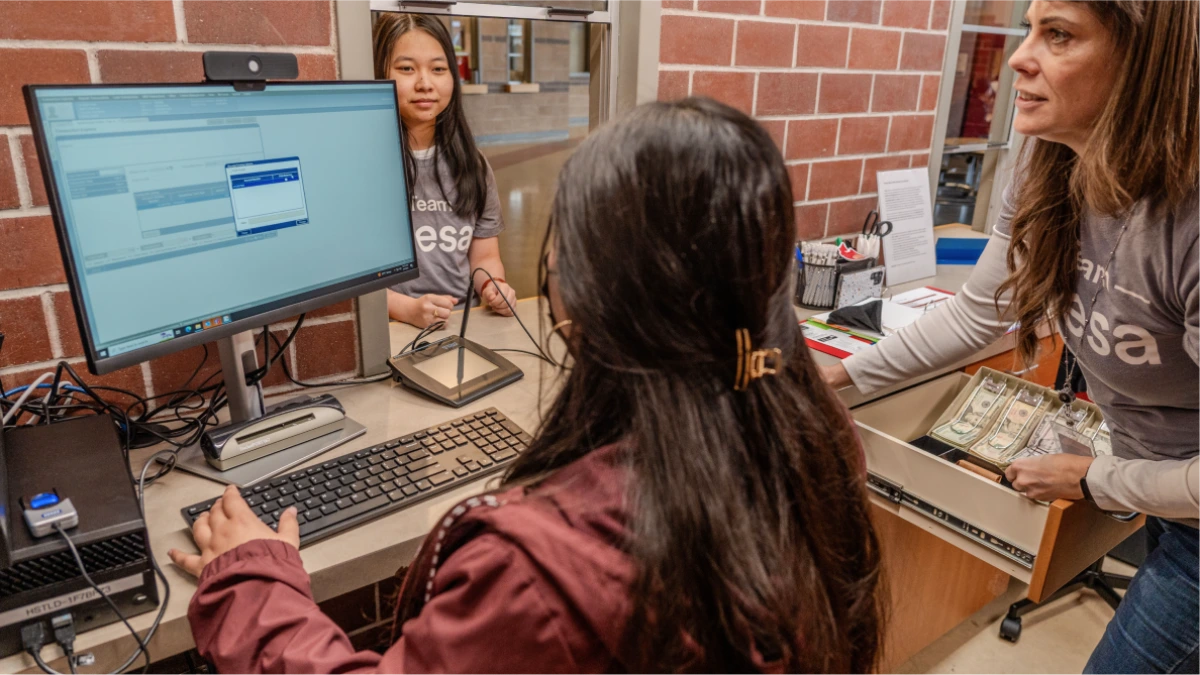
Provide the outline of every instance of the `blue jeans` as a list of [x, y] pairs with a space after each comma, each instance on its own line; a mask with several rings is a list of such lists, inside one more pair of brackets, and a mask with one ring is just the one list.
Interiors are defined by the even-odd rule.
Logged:
[[1134, 577], [1120, 605], [1084, 669], [1084, 673], [1197, 673], [1200, 668], [1198, 661], [1198, 646], [1200, 631], [1198, 577], [1200, 534], [1196, 529], [1150, 516], [1145, 524], [1149, 540], [1149, 554]]

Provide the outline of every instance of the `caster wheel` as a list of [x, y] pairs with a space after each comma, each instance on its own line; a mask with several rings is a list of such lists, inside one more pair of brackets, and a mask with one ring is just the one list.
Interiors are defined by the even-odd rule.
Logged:
[[1022, 622], [1021, 618], [1006, 617], [1001, 624], [999, 633], [1001, 638], [1013, 643], [1017, 642], [1020, 636], [1022, 627]]

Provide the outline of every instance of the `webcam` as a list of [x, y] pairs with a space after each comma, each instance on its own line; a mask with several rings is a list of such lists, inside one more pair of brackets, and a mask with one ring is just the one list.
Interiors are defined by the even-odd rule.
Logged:
[[270, 80], [289, 80], [298, 78], [298, 61], [293, 53], [215, 52], [203, 53], [203, 64], [206, 81], [213, 82], [246, 83], [261, 83]]

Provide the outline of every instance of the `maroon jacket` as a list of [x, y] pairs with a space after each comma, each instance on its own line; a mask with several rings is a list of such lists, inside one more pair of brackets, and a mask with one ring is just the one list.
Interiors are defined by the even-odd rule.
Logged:
[[425, 583], [425, 603], [418, 615], [403, 625], [401, 637], [383, 654], [355, 650], [345, 633], [316, 606], [297, 550], [281, 541], [255, 540], [227, 552], [205, 566], [188, 613], [198, 651], [222, 672], [352, 673], [479, 672], [593, 672], [622, 670], [619, 643], [628, 612], [628, 588], [634, 574], [631, 560], [617, 548], [625, 533], [625, 474], [617, 461], [618, 449], [601, 449], [560, 470], [533, 492], [517, 487], [496, 495], [472, 498], [455, 507], [429, 536], [405, 583]]

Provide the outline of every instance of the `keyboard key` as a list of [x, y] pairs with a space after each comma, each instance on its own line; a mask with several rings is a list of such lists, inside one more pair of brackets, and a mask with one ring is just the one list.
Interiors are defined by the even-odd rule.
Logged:
[[312, 491], [307, 489], [301, 490], [294, 495], [297, 501], [302, 502], [313, 496], [312, 495]]
[[452, 450], [457, 446], [455, 442], [450, 440], [442, 442], [441, 446], [446, 450]]
[[334, 502], [334, 506], [339, 510], [345, 509], [353, 506], [354, 502], [349, 498], [343, 498], [345, 499], [340, 499]]
[[454, 439], [456, 446], [461, 446], [466, 444], [470, 441], [464, 436], [460, 435]]
[[367, 471], [370, 476], [377, 476], [385, 471], [382, 464], [373, 466]]
[[367, 450], [363, 450], [358, 452], [354, 454], [354, 459], [359, 460], [368, 457], [371, 453], [369, 449]]
[[337, 507], [332, 504], [326, 503], [319, 508], [320, 512], [324, 515], [329, 515], [338, 511]]
[[414, 440], [415, 439], [423, 439], [428, 435], [424, 432], [418, 432], [413, 435]]
[[281, 496], [279, 492], [275, 489], [271, 489], [263, 493], [263, 501], [270, 501], [277, 500]]
[[374, 498], [384, 494], [379, 488], [375, 487], [369, 487], [364, 493], [367, 498]]
[[387, 460], [381, 455], [374, 455], [370, 458], [369, 463], [373, 466], [379, 465]]
[[493, 461], [489, 459], [485, 458], [477, 459], [477, 463], [482, 467], [487, 467], [492, 465]]
[[481, 469], [480, 465], [476, 462], [472, 460], [468, 462], [463, 466], [472, 473], [482, 470]]
[[379, 477], [375, 476], [371, 476], [364, 482], [367, 487], [375, 487], [379, 485], [383, 482]]
[[504, 461], [513, 457], [517, 456], [517, 452], [510, 448], [496, 452], [491, 455], [492, 460], [498, 462]]
[[329, 491], [323, 484], [312, 487], [311, 492], [312, 496], [317, 497]]
[[345, 465], [351, 463], [355, 461], [355, 457], [352, 455], [346, 455], [339, 459], [338, 462], [339, 465]]
[[427, 480], [419, 480], [415, 485], [418, 490], [423, 492], [432, 489], [432, 484]]
[[353, 490], [346, 486], [343, 486], [336, 491], [335, 495], [339, 498], [348, 498], [353, 494]]
[[363, 501], [350, 508], [339, 510], [336, 514], [328, 515], [314, 523], [307, 523], [300, 528], [300, 534], [302, 538], [309, 533], [332, 526], [386, 505], [390, 502], [387, 497], [381, 496], [374, 499]]
[[388, 462], [394, 462], [399, 455], [395, 450], [389, 450], [382, 455], [385, 460], [385, 467]]
[[261, 497], [252, 493], [251, 495], [247, 497], [245, 501], [248, 505], [252, 507], [257, 506], [263, 503], [263, 501]]
[[288, 485], [284, 485], [277, 488], [278, 493], [282, 496], [287, 495], [291, 495], [295, 493], [296, 489]]
[[340, 471], [330, 470], [326, 471], [322, 474], [324, 479], [327, 481], [334, 480], [340, 477], [341, 474]]
[[461, 478], [462, 477], [467, 476], [469, 472], [465, 468], [461, 467], [455, 467], [453, 470], [454, 475]]
[[307, 521], [311, 521], [316, 520], [322, 517], [323, 515], [319, 510], [311, 509], [304, 512], [299, 516]]
[[356, 504], [361, 503], [367, 499], [366, 495], [362, 493], [356, 493], [351, 496], [351, 501]]
[[331, 470], [337, 467], [339, 461], [335, 459], [336, 460], [331, 460], [324, 463], [319, 468], [326, 470]]
[[410, 473], [417, 470], [437, 464], [437, 460], [432, 458], [427, 458], [425, 459], [420, 459], [407, 465], [405, 467]]
[[311, 509], [318, 508], [321, 503], [320, 499], [316, 497], [307, 499], [302, 503], [306, 510]]
[[451, 429], [451, 425], [449, 424], [443, 424], [438, 427], [439, 430], [444, 431], [442, 432], [447, 431]]
[[408, 477], [411, 481], [418, 482], [435, 474], [444, 470], [438, 463], [431, 466], [412, 473]]
[[338, 478], [340, 479], [327, 481], [323, 486], [326, 490], [336, 490], [341, 486], [340, 477]]
[[269, 485], [265, 484], [259, 484], [252, 489], [256, 493], [261, 493], [269, 489]]
[[380, 484], [379, 488], [383, 493], [388, 493], [396, 489], [397, 485], [395, 481], [390, 480]]
[[338, 495], [333, 492], [327, 492], [322, 494], [320, 498], [324, 504], [328, 504], [334, 501], [338, 498]]
[[434, 455], [438, 455], [444, 452], [444, 450], [441, 445], [433, 445], [428, 448], [429, 452]]
[[274, 480], [269, 484], [273, 487], [278, 487], [284, 485], [288, 482], [288, 478], [279, 478]]
[[261, 506], [262, 512], [270, 512], [279, 509], [279, 501], [273, 500], [268, 502], [264, 502]]
[[400, 488], [405, 495], [410, 496], [417, 494], [418, 490], [412, 485], [407, 485]]
[[472, 431], [465, 435], [469, 440], [476, 441], [480, 440], [483, 437], [476, 431]]
[[433, 435], [432, 438], [435, 441], [439, 443], [443, 442], [449, 438], [443, 433], [438, 433], [440, 434]]
[[357, 470], [353, 464], [348, 464], [343, 466], [339, 469], [340, 475], [348, 475], [352, 474]]
[[408, 454], [407, 457], [410, 461], [422, 459], [430, 456], [430, 454], [427, 450], [421, 449]]
[[357, 481], [348, 486], [353, 492], [361, 492], [366, 489], [367, 486], [364, 481]]
[[303, 490], [312, 487], [312, 482], [306, 477], [295, 482], [294, 487], [298, 490]]
[[396, 469], [399, 465], [398, 461], [392, 460], [388, 460], [390, 461], [385, 462], [382, 466], [385, 471], [390, 471]]
[[284, 508], [292, 505], [296, 503], [295, 498], [289, 495], [281, 498], [278, 502], [279, 507]]
[[353, 466], [355, 470], [364, 470], [369, 468], [370, 466], [369, 462], [364, 460], [359, 460], [354, 462]]
[[428, 478], [429, 482], [436, 486], [444, 484], [453, 480], [453, 476], [447, 471], [443, 471]]
[[437, 441], [430, 437], [431, 438], [426, 438], [421, 441], [421, 445], [425, 447], [433, 447], [438, 445], [438, 441]]
[[377, 476], [383, 481], [390, 481], [394, 479], [397, 475], [394, 470], [389, 470], [382, 473]]
[[245, 488], [239, 491], [240, 496], [244, 498], [249, 496], [249, 495], [253, 494], [252, 488]]
[[197, 506], [194, 506], [187, 509], [188, 515], [197, 515], [201, 513], [201, 507]]
[[405, 436], [398, 439], [401, 445], [412, 443], [416, 437], [412, 435], [408, 435], [410, 436]]
[[301, 514], [297, 514], [296, 519], [298, 525], [302, 525], [307, 522], [307, 519], [303, 513], [299, 513]]
[[396, 439], [386, 443], [385, 446], [388, 450], [396, 447], [400, 445], [402, 441], [398, 439]]
[[323, 468], [319, 466], [315, 466], [307, 469], [305, 473], [310, 477], [321, 472]]
[[392, 491], [387, 494], [388, 499], [393, 502], [402, 500], [406, 496], [401, 490], [397, 489]]
[[341, 481], [340, 481], [342, 485], [347, 486], [353, 484], [356, 480], [353, 475], [347, 475], [342, 477]]

